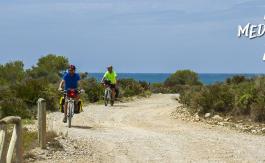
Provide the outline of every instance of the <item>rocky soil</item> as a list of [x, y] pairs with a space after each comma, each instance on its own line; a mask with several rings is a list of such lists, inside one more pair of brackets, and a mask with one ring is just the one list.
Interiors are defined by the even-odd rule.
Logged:
[[[192, 115], [176, 101], [177, 95], [171, 94], [156, 94], [149, 98], [141, 99], [125, 103], [116, 103], [114, 107], [105, 107], [101, 105], [88, 105], [83, 113], [76, 115], [73, 120], [73, 127], [69, 129], [66, 124], [62, 123], [62, 114], [57, 112], [48, 115], [48, 129], [53, 130], [60, 136], [54, 141], [49, 143], [47, 150], [34, 149], [31, 151], [32, 157], [26, 161], [31, 162], [79, 162], [116, 162], [120, 163], [131, 162], [221, 162], [265, 162], [265, 137], [262, 133], [262, 125], [261, 130], [255, 126], [251, 127], [247, 133], [231, 129], [228, 124], [241, 125], [245, 126], [244, 122], [234, 123], [228, 119], [215, 115], [209, 115], [206, 119], [202, 118], [197, 115]], [[258, 130], [256, 133], [251, 130]]]

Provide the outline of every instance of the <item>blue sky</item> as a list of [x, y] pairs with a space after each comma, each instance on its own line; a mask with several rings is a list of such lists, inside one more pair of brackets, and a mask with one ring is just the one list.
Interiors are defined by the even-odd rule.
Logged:
[[237, 39], [237, 26], [249, 23], [264, 24], [265, 6], [265, 0], [44, 0], [15, 0], [11, 1], [0, 1], [0, 64], [13, 60], [23, 60], [27, 68], [35, 64], [39, 57], [51, 53], [65, 56], [82, 71], [93, 72], [104, 72], [106, 65], [112, 64], [118, 72], [173, 72], [179, 69], [191, 69], [197, 72], [211, 73], [231, 73], [235, 72], [244, 73], [265, 73], [265, 63], [261, 61], [265, 50], [265, 37], [251, 40], [245, 38]]

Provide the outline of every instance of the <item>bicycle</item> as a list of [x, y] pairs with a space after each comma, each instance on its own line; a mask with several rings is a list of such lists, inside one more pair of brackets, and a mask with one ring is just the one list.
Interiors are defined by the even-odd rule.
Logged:
[[109, 102], [112, 107], [114, 104], [114, 100], [115, 100], [112, 96], [112, 91], [111, 86], [109, 82], [110, 81], [105, 81], [101, 84], [104, 84], [105, 88], [104, 95], [104, 102], [105, 106], [108, 106]]
[[62, 91], [64, 94], [65, 98], [65, 102], [67, 102], [67, 116], [68, 124], [68, 128], [71, 128], [72, 119], [74, 115], [75, 111], [75, 108], [76, 104], [74, 104], [78, 101], [76, 99], [78, 95], [79, 94], [80, 94], [84, 92], [84, 90], [72, 89], [67, 90]]

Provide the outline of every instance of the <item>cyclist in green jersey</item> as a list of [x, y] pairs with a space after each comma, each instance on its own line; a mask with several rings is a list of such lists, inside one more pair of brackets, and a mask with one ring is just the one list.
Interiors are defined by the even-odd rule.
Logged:
[[113, 66], [109, 66], [108, 65], [107, 70], [104, 75], [101, 81], [101, 82], [106, 84], [109, 85], [112, 90], [112, 96], [114, 100], [116, 96], [117, 98], [118, 93], [117, 84], [117, 73], [113, 70]]

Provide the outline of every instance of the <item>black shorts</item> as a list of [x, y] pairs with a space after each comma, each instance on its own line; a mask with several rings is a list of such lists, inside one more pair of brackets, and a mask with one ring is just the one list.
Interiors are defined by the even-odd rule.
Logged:
[[115, 89], [116, 88], [116, 84], [111, 84], [109, 80], [105, 80], [104, 82], [106, 86], [107, 84], [111, 89]]
[[111, 89], [116, 89], [116, 85], [114, 84], [109, 84]]

